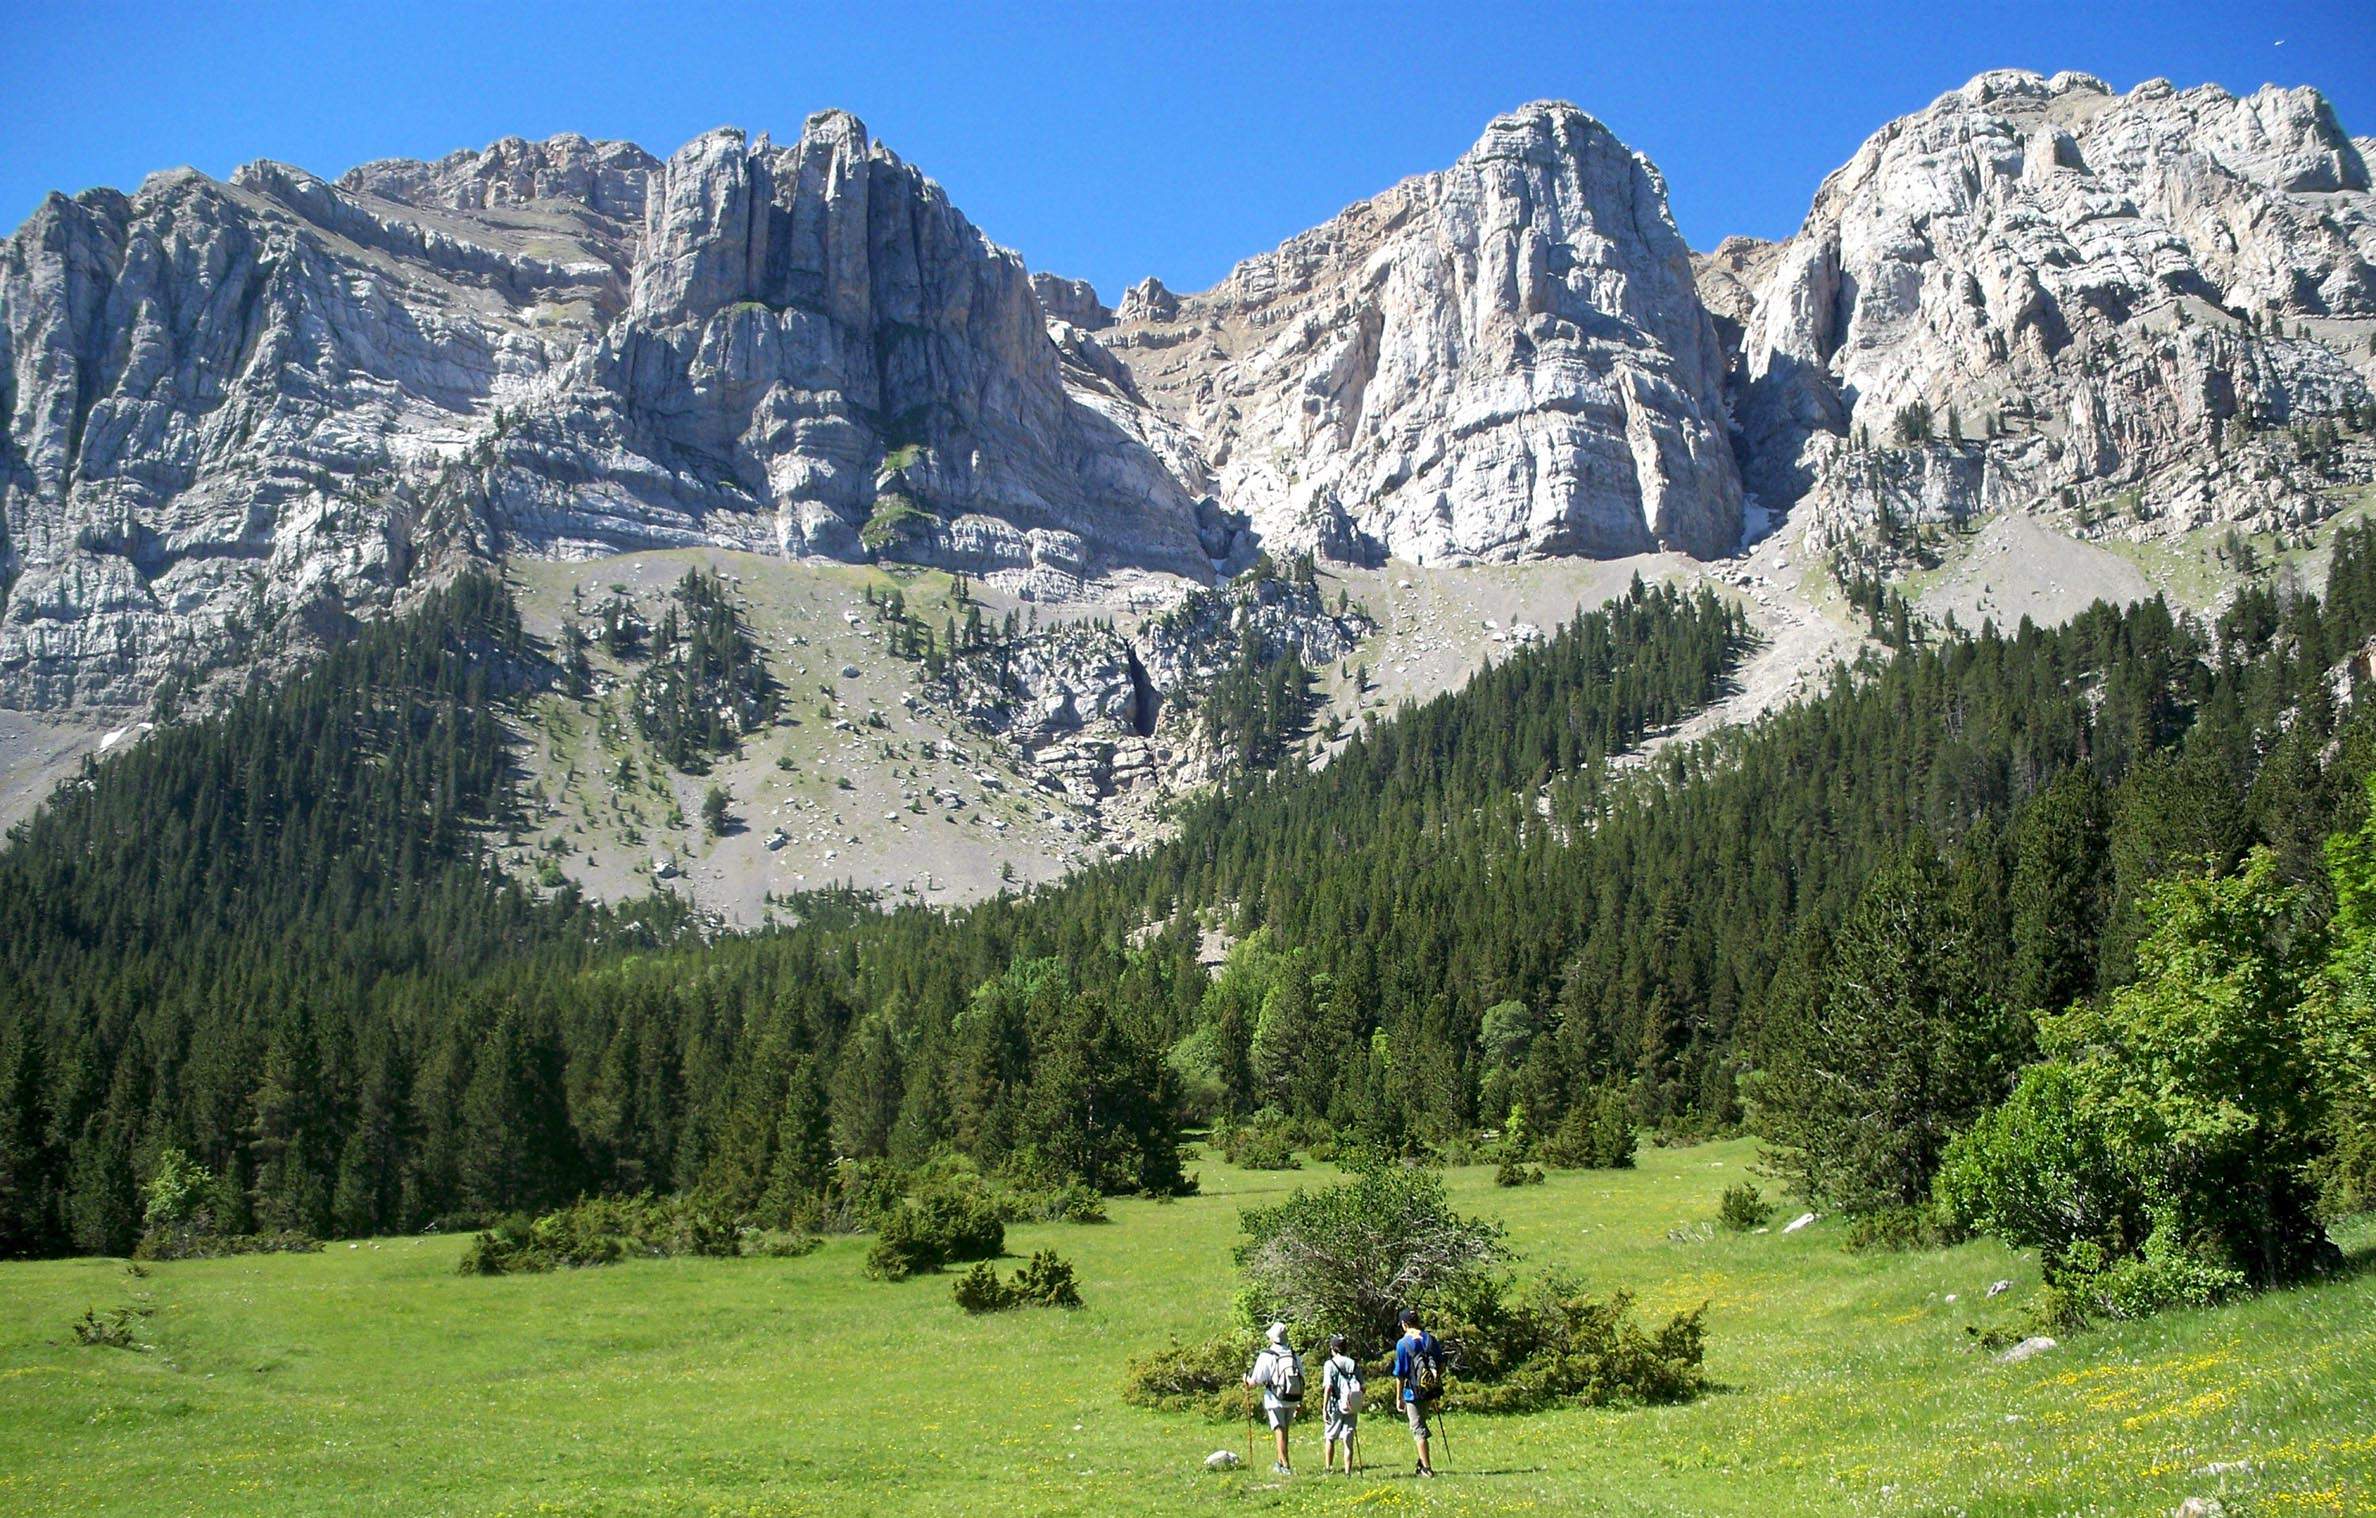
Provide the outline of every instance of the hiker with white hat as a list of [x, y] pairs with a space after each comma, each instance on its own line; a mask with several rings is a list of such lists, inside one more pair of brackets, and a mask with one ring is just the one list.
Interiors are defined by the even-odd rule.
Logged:
[[1287, 1324], [1273, 1321], [1266, 1331], [1267, 1344], [1256, 1356], [1242, 1383], [1262, 1391], [1261, 1408], [1274, 1437], [1275, 1451], [1274, 1473], [1291, 1475], [1289, 1431], [1302, 1402], [1305, 1386], [1302, 1362], [1288, 1342]]
[[1350, 1354], [1348, 1337], [1339, 1333], [1329, 1339], [1329, 1356], [1323, 1363], [1323, 1437], [1324, 1471], [1334, 1472], [1340, 1445], [1344, 1455], [1344, 1474], [1354, 1475], [1359, 1413], [1363, 1406], [1364, 1390], [1358, 1364]]

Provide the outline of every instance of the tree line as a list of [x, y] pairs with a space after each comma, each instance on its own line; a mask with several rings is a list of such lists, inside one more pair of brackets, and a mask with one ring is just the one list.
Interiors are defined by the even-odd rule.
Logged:
[[2316, 912], [2330, 896], [2322, 840], [2361, 818], [2372, 725], [2329, 676], [2376, 631], [2376, 530], [2344, 533], [2323, 598], [2249, 591], [2212, 627], [2150, 604], [2095, 609], [2062, 628], [1982, 629], [1840, 671], [1824, 691], [1746, 727], [1635, 759], [1642, 743], [1723, 695], [1750, 639], [1742, 614], [1712, 593], [1640, 585], [1445, 695], [1363, 728], [1323, 770], [1256, 773], [1188, 807], [1169, 843], [1046, 888], [946, 914], [824, 893], [799, 899], [797, 925], [704, 940], [666, 897], [608, 912], [494, 874], [483, 845], [511, 807], [501, 701], [556, 676], [492, 580], [471, 576], [289, 682], [93, 767], [15, 835], [0, 868], [0, 1250], [121, 1250], [139, 1229], [138, 1188], [158, 1154], [180, 1149], [213, 1174], [229, 1224], [354, 1234], [473, 1219], [593, 1192], [697, 1191], [770, 1221], [817, 1214], [862, 1162], [914, 1167], [952, 1150], [987, 1166], [1125, 1191], [1180, 1188], [1181, 1121], [1279, 1115], [1406, 1150], [1509, 1124], [1544, 1136], [1621, 1100], [1639, 1122], [1682, 1134], [1733, 1128], [1867, 888], [1889, 870], [1926, 869], [1936, 919], [1972, 948], [1956, 965], [1995, 1006], [2058, 1008], [2133, 980], [2153, 882], [2208, 856], [2234, 863], [2258, 845]]

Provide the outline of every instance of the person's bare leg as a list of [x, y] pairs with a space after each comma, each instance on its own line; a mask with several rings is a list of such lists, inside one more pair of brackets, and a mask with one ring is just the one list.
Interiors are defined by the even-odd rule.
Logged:
[[1289, 1445], [1289, 1431], [1287, 1426], [1283, 1424], [1274, 1431], [1278, 1465], [1291, 1468]]

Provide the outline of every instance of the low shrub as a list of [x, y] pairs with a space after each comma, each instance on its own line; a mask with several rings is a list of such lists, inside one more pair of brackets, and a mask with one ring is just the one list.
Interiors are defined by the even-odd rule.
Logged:
[[463, 1275], [497, 1275], [546, 1272], [558, 1268], [576, 1268], [613, 1263], [624, 1251], [617, 1237], [597, 1232], [583, 1232], [564, 1214], [532, 1219], [516, 1213], [478, 1234], [456, 1267]]
[[1516, 1414], [1558, 1405], [1664, 1404], [1688, 1400], [1703, 1388], [1704, 1307], [1677, 1313], [1653, 1329], [1636, 1320], [1630, 1291], [1597, 1299], [1563, 1272], [1549, 1272], [1528, 1283], [1473, 1281], [1435, 1308], [1435, 1330], [1449, 1349], [1448, 1396], [1456, 1389], [1461, 1411]]
[[1012, 1185], [996, 1188], [993, 1199], [1004, 1222], [1045, 1222], [1100, 1223], [1108, 1221], [1105, 1196], [1092, 1187], [1076, 1181], [1052, 1186]]
[[978, 1263], [954, 1284], [953, 1295], [958, 1305], [971, 1315], [1029, 1306], [1076, 1308], [1082, 1305], [1072, 1266], [1053, 1251], [1039, 1251], [1009, 1280], [1001, 1281], [992, 1263]]
[[835, 1164], [814, 1220], [817, 1231], [831, 1233], [858, 1233], [876, 1230], [904, 1201], [909, 1177], [885, 1159], [859, 1160], [842, 1159]]
[[1005, 1225], [993, 1200], [974, 1189], [942, 1184], [909, 1197], [884, 1219], [867, 1257], [867, 1273], [881, 1279], [898, 1281], [914, 1274], [937, 1271], [948, 1264], [995, 1257], [1003, 1253]]
[[1109, 1220], [1104, 1196], [1093, 1188], [1081, 1183], [1074, 1183], [1058, 1192], [1051, 1199], [1049, 1212], [1043, 1215], [1045, 1220], [1081, 1224], [1105, 1223]]
[[1300, 1169], [1301, 1163], [1296, 1156], [1298, 1135], [1284, 1119], [1274, 1116], [1218, 1133], [1214, 1137], [1214, 1144], [1229, 1163], [1249, 1170], [1272, 1171]]
[[994, 1265], [988, 1262], [979, 1262], [959, 1278], [953, 1287], [953, 1299], [968, 1314], [979, 1314], [1001, 1311], [1017, 1305], [1012, 1289], [999, 1275]]
[[457, 1267], [461, 1274], [496, 1275], [606, 1265], [630, 1254], [653, 1258], [685, 1256], [730, 1257], [741, 1253], [741, 1236], [731, 1217], [696, 1198], [661, 1198], [645, 1196], [588, 1198], [534, 1218], [514, 1214], [479, 1234]]
[[[1650, 1326], [1637, 1317], [1629, 1291], [1594, 1298], [1571, 1277], [1552, 1271], [1524, 1284], [1470, 1271], [1430, 1293], [1423, 1306], [1428, 1322], [1446, 1348], [1446, 1396], [1459, 1411], [1487, 1414], [1524, 1413], [1561, 1405], [1669, 1404], [1688, 1400], [1704, 1389], [1704, 1305]], [[1129, 1362], [1121, 1395], [1126, 1404], [1158, 1410], [1200, 1413], [1216, 1421], [1241, 1421], [1257, 1415], [1260, 1395], [1241, 1383], [1261, 1341], [1248, 1329], [1189, 1344], [1176, 1341]], [[1364, 1366], [1364, 1378], [1374, 1385], [1388, 1384], [1388, 1367]]]
[[2065, 1258], [2037, 1300], [2034, 1313], [2039, 1326], [2075, 1332], [2099, 1321], [2121, 1321], [2147, 1317], [2166, 1310], [2216, 1306], [2250, 1290], [2250, 1280], [2242, 1272], [2207, 1262], [2173, 1239], [2164, 1229], [2155, 1231], [2136, 1255], [2108, 1257], [2093, 1245], [2080, 1245]]
[[769, 1230], [746, 1235], [741, 1241], [741, 1252], [748, 1257], [784, 1259], [804, 1257], [821, 1247], [823, 1240], [818, 1234]]
[[1494, 1183], [1501, 1187], [1517, 1187], [1540, 1184], [1545, 1181], [1545, 1173], [1540, 1167], [1524, 1165], [1515, 1155], [1505, 1154], [1499, 1161], [1494, 1176]]
[[1450, 1167], [1457, 1167], [1482, 1164], [1487, 1152], [1473, 1139], [1464, 1135], [1439, 1141], [1430, 1146], [1433, 1160], [1439, 1164]]
[[205, 1227], [179, 1226], [152, 1227], [135, 1243], [134, 1259], [152, 1261], [192, 1260], [255, 1254], [321, 1251], [323, 1243], [310, 1235], [293, 1230], [245, 1234], [222, 1234]]
[[1195, 1344], [1183, 1344], [1175, 1339], [1162, 1348], [1132, 1359], [1126, 1369], [1121, 1398], [1128, 1405], [1164, 1411], [1200, 1413], [1216, 1422], [1248, 1421], [1259, 1411], [1259, 1395], [1242, 1381], [1262, 1341], [1250, 1331], [1230, 1332]]
[[1849, 1218], [1842, 1240], [1842, 1247], [1851, 1252], [1899, 1252], [1937, 1248], [1957, 1241], [1951, 1224], [1935, 1209], [1916, 1207], [1886, 1207]]
[[1017, 1273], [1012, 1286], [1023, 1305], [1076, 1308], [1082, 1305], [1074, 1270], [1071, 1264], [1052, 1251], [1036, 1251]]
[[1728, 1186], [1721, 1196], [1717, 1220], [1720, 1226], [1731, 1232], [1749, 1232], [1769, 1224], [1775, 1212], [1773, 1205], [1765, 1200], [1758, 1187], [1746, 1182]]
[[136, 1329], [140, 1319], [148, 1315], [148, 1309], [125, 1307], [102, 1312], [96, 1309], [87, 1310], [72, 1326], [78, 1342], [86, 1346], [119, 1348], [136, 1351], [145, 1350], [148, 1346], [139, 1339]]

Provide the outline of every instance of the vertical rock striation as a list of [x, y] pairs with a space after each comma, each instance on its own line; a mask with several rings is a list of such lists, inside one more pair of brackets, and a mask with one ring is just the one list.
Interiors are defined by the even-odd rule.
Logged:
[[[2278, 478], [2240, 491], [2218, 466], [2223, 448], [2258, 428], [2347, 415], [2366, 403], [2367, 342], [2376, 334], [2376, 209], [2364, 159], [2315, 90], [2266, 88], [2243, 99], [2211, 86], [2181, 92], [2158, 80], [2119, 96], [2091, 75], [1991, 72], [1879, 132], [1820, 188], [1803, 228], [1774, 253], [1739, 342], [1737, 411], [1750, 485], [1775, 504], [1814, 496], [1834, 536], [1869, 533], [1879, 518], [1967, 513], [2068, 489], [2076, 496], [2133, 486], [2145, 511], [2181, 525], [2260, 509], [2295, 517], [2317, 509], [2302, 481]], [[1712, 261], [1701, 268], [1712, 300], [1731, 276]]]
[[1740, 531], [1740, 487], [1723, 420], [1721, 353], [1655, 168], [1572, 105], [1540, 103], [1500, 117], [1451, 168], [1408, 181], [1235, 270], [1215, 289], [1183, 298], [1151, 280], [1131, 290], [1098, 341], [1125, 359], [1143, 393], [1197, 436], [1223, 506], [1249, 517], [1263, 541], [1357, 557], [1388, 553], [1422, 561], [1480, 561], [1566, 554], [1619, 555], [1665, 546], [1707, 556], [1728, 551]]

